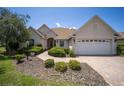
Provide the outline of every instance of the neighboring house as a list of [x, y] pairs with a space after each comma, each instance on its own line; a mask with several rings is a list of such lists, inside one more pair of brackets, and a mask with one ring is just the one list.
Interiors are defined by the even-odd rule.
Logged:
[[65, 28], [55, 28], [51, 29], [47, 26], [45, 24], [41, 26], [38, 30], [36, 30], [30, 27], [30, 34], [31, 32], [30, 39], [30, 43], [37, 44], [42, 44], [44, 49], [48, 49], [56, 45], [57, 46], [63, 47], [65, 48], [69, 48], [73, 49], [76, 54], [79, 55], [115, 55], [116, 53], [116, 40], [119, 36], [119, 34], [115, 31], [107, 24], [100, 18], [97, 16], [95, 16], [85, 24], [78, 29], [77, 30]]
[[120, 44], [124, 44], [124, 32], [119, 32], [120, 36], [117, 40], [117, 43]]

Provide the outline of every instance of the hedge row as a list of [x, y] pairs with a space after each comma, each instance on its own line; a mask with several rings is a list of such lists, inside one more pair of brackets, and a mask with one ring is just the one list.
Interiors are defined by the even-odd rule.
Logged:
[[56, 47], [51, 48], [49, 51], [48, 49], [48, 54], [55, 57], [66, 57], [66, 55], [69, 55], [71, 57], [75, 57], [75, 55], [74, 51], [69, 49], [70, 48], [65, 49], [67, 48]]
[[36, 54], [34, 55], [36, 55], [43, 52], [43, 47], [40, 45], [35, 45], [35, 46], [24, 48], [23, 48], [19, 50], [18, 49], [18, 54], [25, 54], [28, 55], [26, 54], [31, 54], [32, 52]]
[[56, 47], [51, 48], [49, 51], [48, 49], [48, 54], [55, 57], [65, 57], [66, 55], [65, 50], [64, 52], [64, 48]]
[[28, 52], [31, 53], [31, 52], [35, 53], [35, 55], [39, 54], [39, 53], [43, 52], [43, 48], [39, 46], [34, 46], [30, 48], [29, 47]]
[[117, 47], [117, 54], [120, 55], [124, 55], [124, 44], [118, 44]]
[[17, 61], [17, 63], [19, 63], [27, 56], [25, 55], [30, 56], [32, 52], [35, 56], [36, 55], [43, 52], [43, 49], [41, 45], [37, 45], [35, 46], [24, 48], [20, 50], [19, 49], [17, 53], [14, 57]]

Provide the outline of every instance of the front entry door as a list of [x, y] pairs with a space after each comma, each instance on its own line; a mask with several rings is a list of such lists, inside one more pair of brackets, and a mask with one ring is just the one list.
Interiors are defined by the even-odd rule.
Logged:
[[48, 38], [47, 41], [47, 48], [49, 49], [53, 47], [54, 45], [54, 39], [52, 38]]

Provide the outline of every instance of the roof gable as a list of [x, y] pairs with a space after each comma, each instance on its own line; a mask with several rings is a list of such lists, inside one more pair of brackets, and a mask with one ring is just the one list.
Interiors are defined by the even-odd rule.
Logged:
[[49, 37], [51, 35], [52, 36], [56, 36], [56, 33], [49, 28], [49, 27], [44, 24], [37, 30], [37, 31], [44, 35], [45, 37]]
[[119, 32], [120, 38], [124, 38], [124, 32]]
[[94, 17], [81, 27], [80, 27], [76, 33], [73, 34], [81, 36], [79, 35], [81, 35], [85, 38], [92, 37], [90, 38], [94, 37], [99, 38], [102, 37], [100, 38], [105, 37], [107, 38], [108, 37], [113, 37], [116, 32], [116, 34], [118, 33], [114, 30], [106, 23], [100, 18], [98, 16], [94, 16]]
[[[32, 27], [29, 27], [28, 29], [33, 32], [37, 35], [41, 37], [42, 38], [44, 38], [43, 34], [40, 33]], [[29, 31], [29, 33], [30, 33], [30, 32]]]

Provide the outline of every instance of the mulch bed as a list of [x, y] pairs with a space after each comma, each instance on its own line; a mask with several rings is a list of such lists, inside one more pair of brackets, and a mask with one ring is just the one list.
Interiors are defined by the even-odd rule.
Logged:
[[109, 84], [105, 82], [104, 78], [100, 75], [93, 69], [87, 64], [85, 63], [81, 63], [81, 65], [82, 69], [79, 71], [73, 71], [70, 69], [68, 69], [65, 73], [61, 73], [54, 70], [56, 69], [52, 68], [48, 68], [48, 69], [44, 67], [44, 65], [43, 60], [40, 59], [36, 57], [32, 57], [30, 61], [26, 61], [22, 63], [15, 65], [17, 66], [17, 70], [24, 73], [29, 75], [34, 76], [42, 80], [47, 81], [63, 82], [69, 82], [79, 85], [90, 85], [97, 86], [101, 85], [102, 86], [107, 85]]

